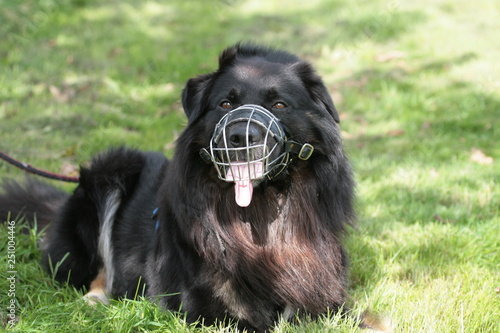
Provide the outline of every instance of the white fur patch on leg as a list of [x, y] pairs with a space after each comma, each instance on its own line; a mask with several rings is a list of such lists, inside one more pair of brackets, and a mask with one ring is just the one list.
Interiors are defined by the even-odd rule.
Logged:
[[121, 203], [119, 190], [115, 190], [109, 193], [103, 210], [100, 216], [101, 228], [98, 243], [98, 250], [104, 265], [105, 274], [105, 281], [104, 290], [109, 293], [111, 293], [114, 280], [114, 264], [113, 256], [114, 254], [112, 241], [112, 231], [116, 216], [116, 213]]
[[116, 213], [121, 203], [119, 190], [114, 190], [109, 193], [101, 212], [99, 215], [101, 227], [98, 242], [98, 251], [103, 263], [103, 267], [101, 267], [97, 276], [91, 283], [89, 292], [82, 298], [90, 305], [95, 305], [99, 303], [109, 304], [108, 294], [111, 293], [114, 279], [113, 251], [112, 236], [112, 231], [116, 216]]

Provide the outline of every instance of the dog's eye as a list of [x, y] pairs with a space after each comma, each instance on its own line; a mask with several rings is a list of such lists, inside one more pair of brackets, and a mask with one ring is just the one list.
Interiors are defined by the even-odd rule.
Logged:
[[275, 109], [283, 109], [287, 107], [286, 104], [285, 104], [281, 102], [278, 102], [274, 104], [273, 107]]
[[225, 101], [221, 103], [220, 106], [224, 109], [231, 109], [232, 107], [232, 106], [231, 102], [227, 101]]

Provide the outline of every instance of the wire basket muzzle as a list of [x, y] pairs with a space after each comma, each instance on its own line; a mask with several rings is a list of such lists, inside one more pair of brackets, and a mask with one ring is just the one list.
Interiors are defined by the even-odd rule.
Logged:
[[228, 181], [254, 181], [266, 178], [271, 179], [283, 171], [289, 160], [289, 155], [285, 148], [286, 136], [279, 119], [266, 109], [260, 106], [247, 104], [230, 111], [223, 116], [216, 126], [208, 149], [203, 149], [202, 154], [213, 163], [221, 180]]

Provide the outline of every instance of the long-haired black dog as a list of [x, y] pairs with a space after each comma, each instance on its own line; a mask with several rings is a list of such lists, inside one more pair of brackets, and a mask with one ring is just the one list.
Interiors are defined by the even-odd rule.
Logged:
[[247, 44], [238, 44], [225, 50], [220, 56], [218, 70], [189, 80], [181, 98], [189, 123], [178, 140], [174, 158], [169, 161], [161, 154], [120, 148], [98, 155], [88, 168], [82, 167], [79, 185], [71, 196], [35, 181], [26, 184], [8, 183], [0, 200], [1, 212], [36, 214], [39, 226], [51, 222], [43, 242], [43, 261], [46, 268], [58, 266], [56, 279], [90, 291], [87, 297], [122, 296], [134, 297], [138, 291], [154, 299], [168, 309], [185, 311], [190, 323], [202, 318], [206, 324], [219, 320], [236, 320], [242, 328], [264, 332], [281, 317], [291, 320], [298, 314], [317, 315], [342, 308], [346, 300], [346, 273], [347, 259], [342, 240], [347, 225], [354, 222], [352, 175], [341, 142], [338, 114], [324, 84], [308, 62], [284, 51]]

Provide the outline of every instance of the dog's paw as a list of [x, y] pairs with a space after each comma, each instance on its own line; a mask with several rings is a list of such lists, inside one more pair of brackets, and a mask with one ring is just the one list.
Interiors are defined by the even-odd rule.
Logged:
[[89, 292], [83, 296], [84, 301], [89, 305], [94, 306], [100, 303], [103, 304], [109, 304], [110, 302], [109, 298], [107, 296], [104, 292], [105, 291], [91, 291]]
[[390, 333], [394, 332], [392, 323], [388, 317], [383, 317], [379, 315], [375, 315], [366, 311], [362, 314], [361, 319], [360, 327], [364, 332], [377, 333]]

